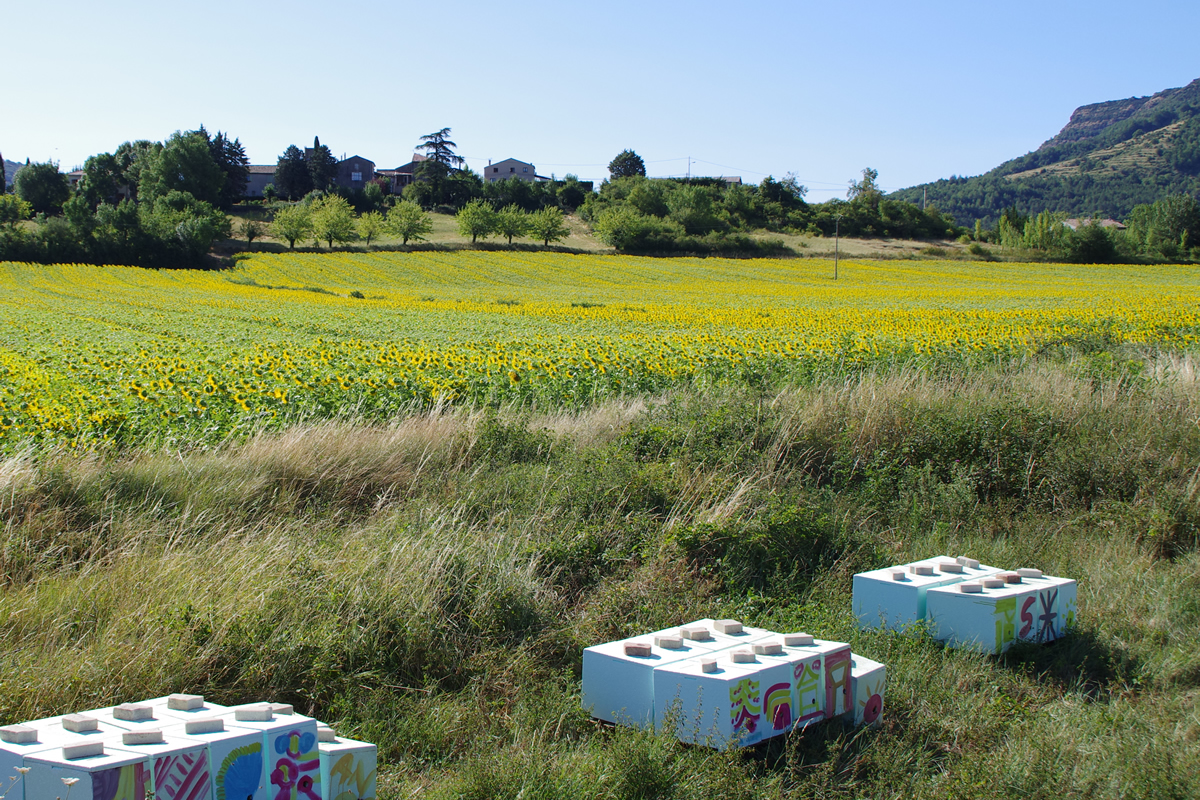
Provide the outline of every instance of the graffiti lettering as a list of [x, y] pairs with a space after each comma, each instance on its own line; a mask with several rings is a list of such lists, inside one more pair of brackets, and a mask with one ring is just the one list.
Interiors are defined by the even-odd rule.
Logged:
[[851, 653], [848, 648], [844, 651], [826, 657], [825, 662], [826, 686], [826, 700], [825, 717], [830, 718], [845, 713], [851, 706]]
[[777, 731], [785, 731], [791, 727], [793, 719], [791, 700], [791, 683], [778, 683], [770, 687], [766, 692], [764, 699], [764, 710], [767, 716], [771, 721], [773, 729]]
[[820, 703], [820, 659], [816, 659], [809, 663], [803, 662], [795, 666], [798, 719], [798, 724], [805, 725], [812, 721], [825, 718]]
[[760, 702], [759, 682], [746, 678], [730, 689], [731, 713], [732, 726], [735, 733], [742, 729], [751, 734], [756, 731], [760, 717]]
[[1042, 613], [1039, 617], [1039, 624], [1038, 641], [1052, 642], [1058, 638], [1058, 623], [1056, 622], [1058, 615], [1055, 610], [1058, 597], [1058, 588], [1044, 591], [1039, 594]]
[[1021, 608], [1020, 617], [1022, 625], [1019, 631], [1018, 636], [1023, 639], [1029, 638], [1035, 621], [1030, 609], [1036, 602], [1036, 597], [1031, 596], [1025, 599]]
[[1009, 597], [997, 601], [994, 611], [995, 619], [995, 648], [994, 652], [999, 653], [1004, 651], [1007, 646], [1015, 641], [1016, 629], [1015, 625], [1016, 607], [1016, 597]]

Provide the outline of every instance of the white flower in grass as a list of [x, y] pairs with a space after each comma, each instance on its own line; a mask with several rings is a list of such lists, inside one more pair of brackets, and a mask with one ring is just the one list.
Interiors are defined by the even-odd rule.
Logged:
[[22, 775], [23, 775], [29, 772], [31, 768], [27, 767], [15, 767], [15, 770]]
[[65, 786], [70, 787], [77, 783], [79, 780], [79, 778], [70, 777], [70, 778], [65, 777], [61, 779]]

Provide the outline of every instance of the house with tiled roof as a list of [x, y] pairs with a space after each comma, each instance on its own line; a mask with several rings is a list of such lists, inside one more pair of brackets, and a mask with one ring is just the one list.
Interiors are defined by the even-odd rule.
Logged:
[[[1087, 218], [1083, 219], [1077, 218], [1070, 218], [1063, 221], [1064, 225], [1072, 230], [1077, 230], [1081, 227], [1087, 226], [1093, 224], [1094, 220]], [[1104, 219], [1094, 221], [1103, 228], [1110, 228], [1120, 230], [1126, 229], [1126, 226], [1121, 222], [1111, 219]]]
[[416, 170], [420, 163], [427, 160], [426, 156], [419, 154], [414, 154], [411, 161], [394, 169], [388, 169], [376, 170], [376, 175], [389, 181], [390, 190], [391, 194], [400, 194], [404, 187], [413, 182]]

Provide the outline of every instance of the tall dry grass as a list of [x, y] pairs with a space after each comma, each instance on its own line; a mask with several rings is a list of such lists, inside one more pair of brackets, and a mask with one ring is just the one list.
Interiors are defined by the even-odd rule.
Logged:
[[[383, 426], [336, 422], [265, 434], [212, 449], [96, 455], [33, 451], [0, 462], [0, 723], [180, 691], [200, 692], [222, 702], [280, 698], [381, 744], [387, 792], [435, 796], [754, 797], [910, 795], [936, 797], [1184, 794], [1200, 775], [1194, 700], [1200, 684], [1200, 558], [1200, 414], [1193, 357], [1163, 354], [1129, 367], [1128, 357], [1027, 363], [962, 374], [908, 369], [838, 378], [772, 392], [718, 386], [613, 402], [576, 413], [440, 408]], [[711, 755], [637, 733], [596, 730], [577, 704], [581, 649], [601, 639], [664, 627], [698, 616], [731, 616], [780, 629], [808, 628], [889, 665], [888, 721], [882, 730], [853, 732], [825, 726], [753, 754]], [[991, 564], [1038, 566], [1079, 579], [1082, 626], [1067, 642], [990, 659], [945, 650], [930, 640], [857, 631], [849, 614], [849, 581], [855, 571], [937, 552], [969, 552]]]

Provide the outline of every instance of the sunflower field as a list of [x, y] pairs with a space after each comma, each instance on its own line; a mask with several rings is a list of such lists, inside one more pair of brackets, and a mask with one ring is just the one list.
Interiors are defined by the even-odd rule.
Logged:
[[83, 447], [174, 441], [205, 442], [302, 419], [349, 417], [383, 420], [412, 407], [446, 403], [498, 404], [507, 402], [576, 407], [612, 395], [657, 391], [682, 382], [783, 380], [895, 363], [950, 364], [1025, 358], [1062, 343], [1096, 342], [1189, 349], [1200, 334], [1200, 276], [1185, 266], [1093, 266], [933, 261], [843, 262], [836, 282], [831, 263], [820, 259], [668, 259], [551, 253], [457, 251], [402, 253], [252, 254], [227, 271], [159, 271], [86, 265], [0, 264], [0, 448], [11, 450], [37, 443]]

